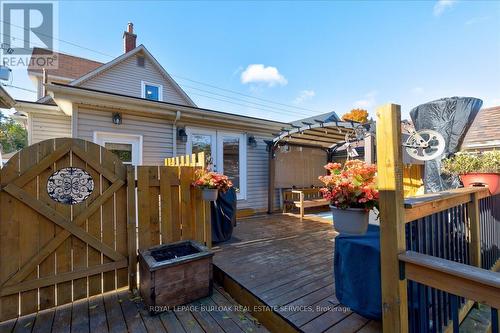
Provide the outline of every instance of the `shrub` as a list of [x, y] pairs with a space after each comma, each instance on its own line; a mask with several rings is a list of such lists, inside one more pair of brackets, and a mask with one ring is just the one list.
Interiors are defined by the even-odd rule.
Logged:
[[471, 173], [500, 173], [500, 151], [493, 150], [481, 153], [477, 152], [460, 152], [451, 157], [442, 160], [442, 171], [447, 174], [457, 175]]

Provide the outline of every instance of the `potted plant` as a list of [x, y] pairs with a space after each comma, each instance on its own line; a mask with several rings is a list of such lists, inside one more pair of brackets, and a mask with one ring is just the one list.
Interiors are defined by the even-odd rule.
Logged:
[[336, 230], [341, 233], [352, 234], [363, 234], [367, 231], [370, 210], [378, 206], [379, 193], [376, 187], [376, 166], [364, 162], [359, 160], [349, 160], [343, 166], [339, 163], [329, 163], [323, 167], [330, 173], [328, 175], [319, 177], [320, 181], [326, 186], [320, 189], [324, 198], [330, 201], [330, 207], [332, 212], [334, 225]]
[[500, 151], [495, 151], [480, 152], [460, 152], [451, 157], [442, 160], [442, 169], [444, 173], [459, 176], [464, 186], [488, 186], [491, 195], [500, 193]]
[[233, 186], [231, 182], [228, 177], [222, 174], [214, 172], [210, 172], [205, 170], [198, 170], [196, 173], [197, 178], [193, 184], [196, 187], [200, 188], [202, 191], [202, 196], [203, 200], [208, 201], [216, 201], [218, 196], [218, 191], [225, 192]]

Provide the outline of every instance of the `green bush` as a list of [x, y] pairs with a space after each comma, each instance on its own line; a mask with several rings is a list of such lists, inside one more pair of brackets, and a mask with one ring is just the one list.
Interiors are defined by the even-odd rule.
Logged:
[[493, 150], [491, 151], [481, 153], [477, 152], [460, 152], [454, 155], [453, 157], [442, 160], [442, 171], [447, 174], [459, 175], [469, 173], [500, 173], [500, 151]]

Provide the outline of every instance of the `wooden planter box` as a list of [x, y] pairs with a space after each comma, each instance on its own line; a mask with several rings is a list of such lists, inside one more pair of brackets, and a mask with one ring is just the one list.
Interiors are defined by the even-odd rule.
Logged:
[[160, 312], [172, 307], [188, 303], [203, 297], [209, 296], [212, 292], [213, 281], [212, 274], [212, 261], [213, 253], [206, 247], [194, 241], [181, 241], [170, 244], [153, 247], [145, 251], [139, 251], [140, 293], [145, 303], [149, 308], [150, 312]]

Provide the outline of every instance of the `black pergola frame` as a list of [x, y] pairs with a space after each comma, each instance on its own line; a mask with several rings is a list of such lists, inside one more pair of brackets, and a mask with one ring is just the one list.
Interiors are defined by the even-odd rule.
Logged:
[[303, 123], [305, 126], [293, 126], [289, 129], [283, 128], [279, 134], [274, 134], [275, 138], [271, 141], [266, 141], [269, 155], [268, 198], [268, 214], [273, 213], [274, 209], [275, 175], [275, 156], [276, 151], [280, 146], [284, 145], [314, 148], [323, 150], [327, 155], [327, 161], [334, 151], [342, 145], [346, 143], [346, 136], [352, 135], [356, 127], [362, 126], [361, 124], [354, 122], [339, 121], [327, 122], [316, 120], [316, 123]]

